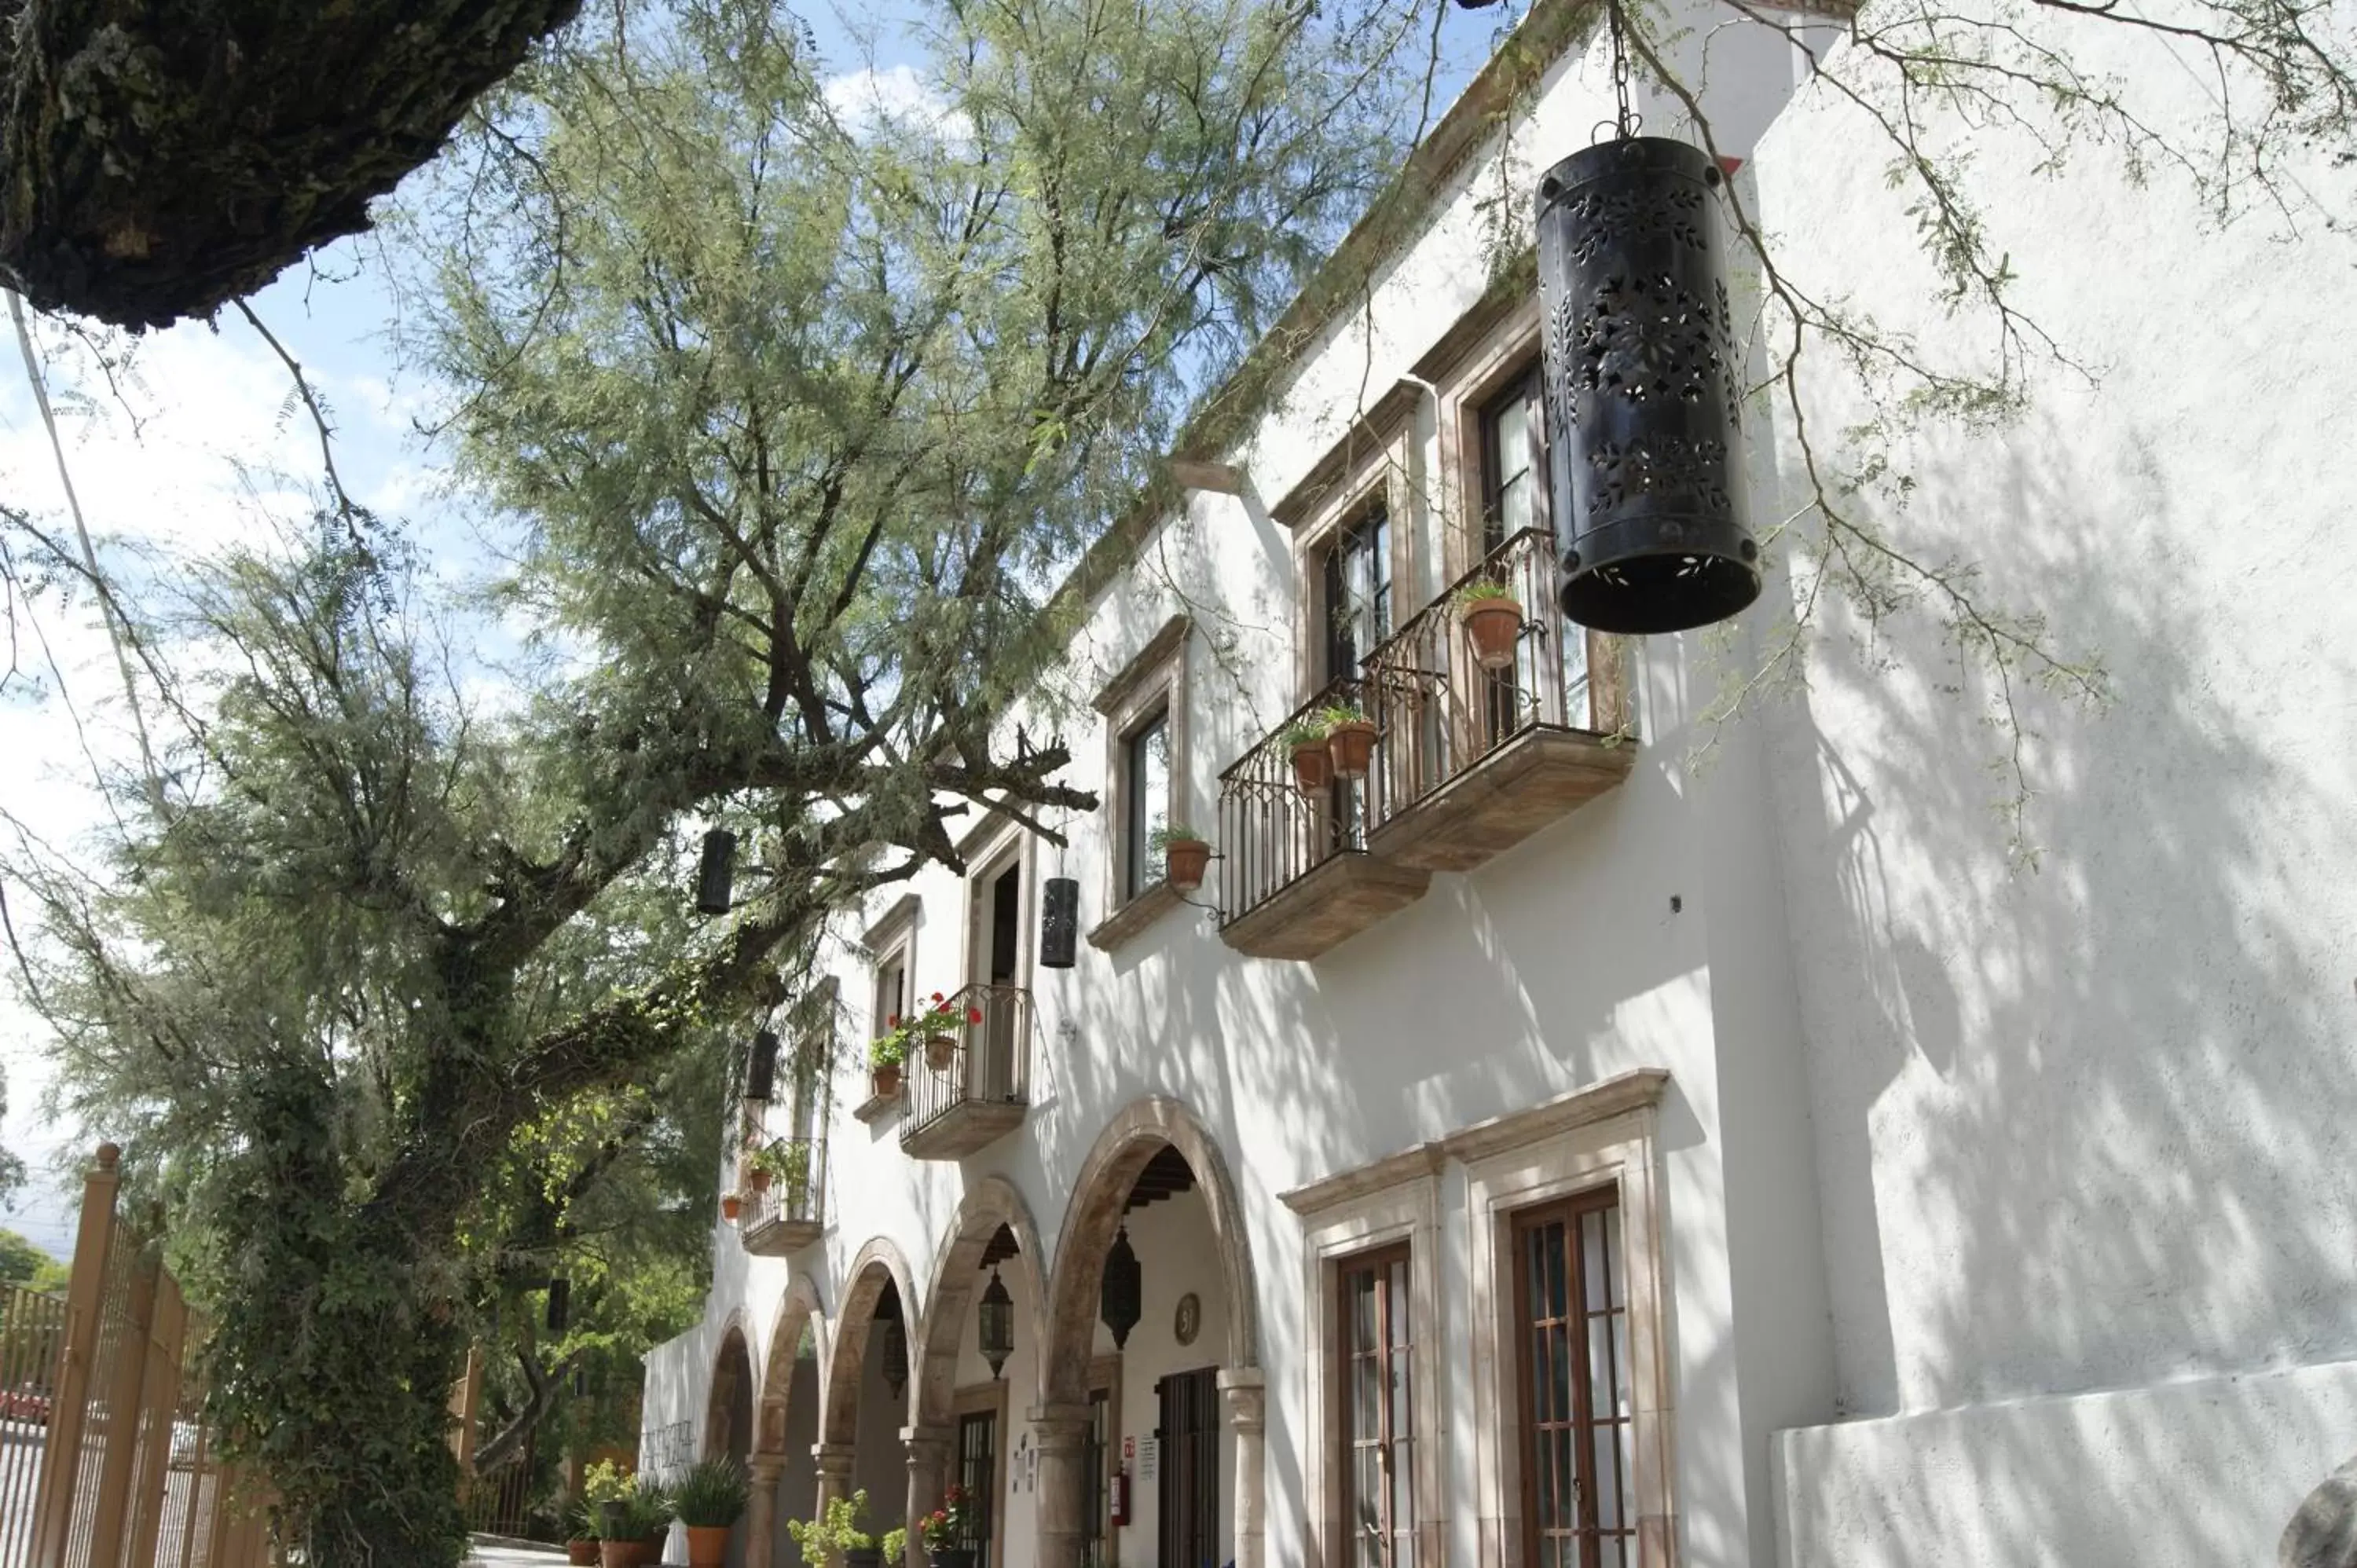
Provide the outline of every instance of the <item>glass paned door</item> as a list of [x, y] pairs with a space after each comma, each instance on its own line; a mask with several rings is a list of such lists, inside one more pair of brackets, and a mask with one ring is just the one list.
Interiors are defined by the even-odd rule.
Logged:
[[1628, 1309], [1616, 1189], [1606, 1189], [1516, 1217], [1515, 1238], [1525, 1568], [1634, 1568], [1637, 1561], [1628, 1361]]
[[1159, 1401], [1159, 1568], [1216, 1568], [1226, 1560], [1217, 1538], [1219, 1460], [1216, 1410], [1216, 1368], [1165, 1376], [1157, 1385]]
[[967, 1494], [970, 1532], [964, 1544], [974, 1551], [975, 1568], [996, 1568], [993, 1552], [994, 1523], [996, 1502], [996, 1417], [988, 1412], [962, 1415], [958, 1427], [957, 1460], [959, 1482]]
[[1409, 1253], [1404, 1247], [1347, 1262], [1340, 1270], [1343, 1361], [1341, 1380], [1344, 1450], [1344, 1523], [1351, 1538], [1345, 1560], [1354, 1568], [1411, 1568], [1415, 1562], [1413, 1492], [1413, 1433], [1410, 1373]]

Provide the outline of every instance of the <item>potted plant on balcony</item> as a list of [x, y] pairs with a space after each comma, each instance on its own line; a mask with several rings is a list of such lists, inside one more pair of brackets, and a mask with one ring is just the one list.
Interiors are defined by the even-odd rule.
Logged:
[[1364, 779], [1371, 769], [1372, 747], [1379, 733], [1377, 727], [1358, 706], [1345, 704], [1327, 707], [1320, 716], [1325, 725], [1327, 744], [1335, 775], [1347, 779]]
[[720, 1200], [724, 1221], [733, 1223], [738, 1219], [743, 1205], [742, 1195], [736, 1191], [732, 1190], [723, 1194]]
[[810, 1170], [810, 1145], [803, 1141], [792, 1140], [771, 1144], [753, 1155], [749, 1165], [759, 1181], [757, 1190], [763, 1190], [773, 1181], [780, 1187], [780, 1210], [789, 1217], [801, 1213], [808, 1195]]
[[1195, 890], [1202, 885], [1212, 846], [1189, 826], [1174, 822], [1157, 829], [1151, 838], [1151, 847], [1166, 856], [1166, 881], [1173, 890], [1182, 894]]
[[1509, 585], [1498, 579], [1484, 576], [1462, 585], [1451, 597], [1455, 613], [1472, 647], [1477, 661], [1484, 670], [1500, 671], [1513, 665], [1523, 624], [1523, 607]]
[[750, 1487], [746, 1474], [732, 1458], [717, 1457], [697, 1463], [679, 1480], [671, 1496], [677, 1516], [686, 1530], [689, 1568], [726, 1568], [731, 1530], [746, 1509]]
[[958, 1030], [962, 1022], [980, 1022], [979, 1010], [974, 1010], [971, 1020], [961, 1020], [954, 1005], [946, 1002], [940, 992], [931, 994], [931, 1007], [917, 1020], [916, 1028], [923, 1037], [926, 1064], [934, 1072], [945, 1071], [952, 1066], [960, 1042]]
[[869, 1050], [871, 1094], [876, 1099], [889, 1099], [899, 1094], [907, 1048], [906, 1036], [899, 1027], [899, 1016], [895, 1014], [888, 1021], [891, 1030], [872, 1042]]
[[861, 1528], [866, 1510], [866, 1493], [863, 1488], [847, 1498], [834, 1498], [820, 1518], [806, 1521], [790, 1520], [785, 1527], [805, 1563], [816, 1563], [838, 1557], [849, 1568], [880, 1568], [883, 1556], [876, 1538]]
[[1333, 777], [1331, 757], [1328, 742], [1328, 728], [1321, 715], [1312, 714], [1292, 722], [1280, 735], [1279, 743], [1288, 753], [1299, 789], [1307, 795], [1329, 787]]
[[944, 1491], [942, 1504], [918, 1523], [931, 1568], [972, 1568], [975, 1554], [972, 1545], [973, 1521], [968, 1494], [963, 1487], [952, 1485]]

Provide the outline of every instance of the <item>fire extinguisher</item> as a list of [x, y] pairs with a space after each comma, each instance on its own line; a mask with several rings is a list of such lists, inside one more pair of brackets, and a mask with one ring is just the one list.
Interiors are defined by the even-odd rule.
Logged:
[[1111, 1478], [1109, 1503], [1112, 1526], [1125, 1527], [1130, 1523], [1130, 1478], [1125, 1463]]

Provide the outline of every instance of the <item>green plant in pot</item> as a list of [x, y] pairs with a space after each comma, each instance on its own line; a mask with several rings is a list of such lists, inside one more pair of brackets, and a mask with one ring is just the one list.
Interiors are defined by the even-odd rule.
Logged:
[[690, 1568], [725, 1568], [731, 1530], [744, 1511], [750, 1491], [747, 1474], [733, 1458], [718, 1457], [702, 1461], [686, 1471], [671, 1491], [671, 1502], [686, 1532]]
[[1212, 846], [1190, 827], [1180, 823], [1170, 823], [1157, 829], [1150, 837], [1150, 848], [1165, 856], [1167, 884], [1181, 895], [1200, 887], [1204, 880]]
[[895, 1014], [888, 1021], [891, 1026], [888, 1032], [872, 1042], [868, 1051], [872, 1094], [879, 1100], [899, 1095], [908, 1047], [907, 1036], [899, 1026], [899, 1017]]
[[876, 1537], [866, 1530], [866, 1493], [863, 1488], [847, 1498], [834, 1498], [821, 1517], [808, 1521], [788, 1520], [786, 1528], [805, 1564], [841, 1561], [849, 1568], [880, 1568], [883, 1557]]
[[1326, 726], [1326, 740], [1334, 773], [1344, 779], [1364, 779], [1371, 769], [1372, 747], [1379, 733], [1376, 725], [1356, 705], [1340, 704], [1326, 708], [1319, 716]]
[[964, 1487], [953, 1485], [945, 1489], [942, 1505], [918, 1523], [932, 1568], [971, 1568], [975, 1555], [973, 1543], [975, 1531], [972, 1499]]
[[1279, 745], [1287, 751], [1298, 787], [1305, 793], [1313, 793], [1327, 787], [1333, 778], [1327, 726], [1321, 715], [1310, 714], [1295, 720], [1280, 733]]
[[1477, 661], [1484, 670], [1498, 671], [1513, 665], [1523, 625], [1523, 607], [1508, 583], [1483, 575], [1461, 585], [1451, 596], [1454, 611], [1471, 645]]
[[675, 1512], [671, 1494], [664, 1487], [641, 1480], [628, 1506], [628, 1526], [637, 1548], [633, 1568], [643, 1568], [661, 1560], [664, 1541]]
[[780, 1211], [791, 1217], [801, 1212], [809, 1195], [811, 1148], [806, 1142], [794, 1140], [779, 1142], [756, 1152], [748, 1164], [757, 1181], [757, 1191], [773, 1183], [780, 1188]]
[[599, 1563], [599, 1542], [594, 1508], [587, 1495], [570, 1498], [563, 1506], [561, 1515], [568, 1562], [572, 1568], [587, 1568]]

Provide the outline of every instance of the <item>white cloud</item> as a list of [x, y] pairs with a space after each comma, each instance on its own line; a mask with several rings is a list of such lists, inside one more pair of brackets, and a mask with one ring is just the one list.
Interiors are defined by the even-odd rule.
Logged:
[[839, 120], [856, 135], [867, 134], [879, 124], [925, 126], [957, 143], [971, 138], [971, 123], [964, 114], [955, 110], [914, 67], [905, 62], [881, 69], [871, 67], [831, 77], [823, 86], [824, 100]]

